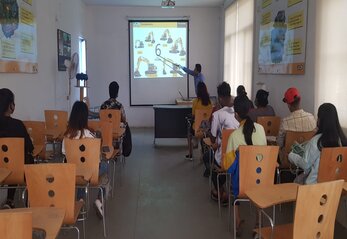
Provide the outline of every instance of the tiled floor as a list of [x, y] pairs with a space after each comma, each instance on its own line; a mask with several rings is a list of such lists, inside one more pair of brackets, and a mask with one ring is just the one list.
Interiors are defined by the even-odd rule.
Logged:
[[[174, 145], [165, 140], [165, 145], [153, 147], [153, 129], [133, 129], [133, 151], [130, 157], [126, 160], [126, 164], [122, 172], [122, 186], [119, 179], [114, 198], [107, 201], [107, 222], [108, 238], [131, 239], [190, 239], [194, 238], [201, 239], [209, 239], [213, 238], [224, 239], [232, 239], [232, 233], [228, 231], [227, 216], [227, 211], [224, 207], [222, 217], [218, 217], [218, 208], [216, 203], [210, 200], [208, 179], [202, 177], [203, 167], [197, 158], [194, 164], [184, 159], [186, 152], [185, 141], [181, 141], [181, 147], [176, 141], [172, 141]], [[87, 223], [87, 237], [92, 239], [103, 238], [101, 221], [96, 216], [92, 208]], [[242, 238], [251, 238], [251, 230], [255, 222], [254, 208], [245, 203], [242, 207], [242, 216], [246, 222], [243, 229]], [[281, 212], [277, 211], [278, 223], [292, 221], [293, 205], [284, 205]], [[347, 230], [337, 222], [335, 239], [347, 238]], [[58, 238], [76, 238], [72, 232], [62, 232]], [[341, 209], [342, 219], [347, 217], [347, 212]]]

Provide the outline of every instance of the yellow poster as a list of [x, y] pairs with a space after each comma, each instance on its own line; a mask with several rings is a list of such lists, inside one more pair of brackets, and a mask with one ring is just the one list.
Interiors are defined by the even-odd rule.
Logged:
[[260, 42], [260, 47], [262, 47], [269, 46], [271, 42], [271, 39], [270, 34], [265, 34], [261, 37]]
[[294, 5], [303, 1], [304, 0], [288, 0], [288, 7], [290, 7]]
[[302, 9], [302, 11], [294, 13], [294, 14], [289, 15], [288, 20], [288, 29], [290, 30], [299, 28], [304, 26], [304, 12]]
[[272, 4], [272, 0], [263, 0], [262, 5], [262, 7], [263, 9]]
[[296, 39], [288, 41], [287, 50], [286, 54], [289, 55], [297, 55], [302, 54], [302, 40], [300, 39]]
[[20, 19], [21, 23], [28, 25], [33, 25], [34, 21], [34, 17], [32, 12], [22, 7], [21, 8], [21, 12]]
[[267, 12], [262, 15], [261, 25], [265, 25], [269, 24], [272, 20], [272, 16], [271, 12]]
[[16, 58], [16, 53], [15, 42], [11, 40], [8, 40], [2, 39], [1, 44], [1, 51], [2, 53], [1, 58], [14, 59]]
[[25, 2], [30, 5], [32, 5], [32, 0], [22, 0]]
[[29, 34], [25, 33], [22, 33], [21, 35], [21, 39], [20, 43], [21, 47], [21, 52], [24, 53], [29, 53], [29, 54], [33, 53], [33, 36]]

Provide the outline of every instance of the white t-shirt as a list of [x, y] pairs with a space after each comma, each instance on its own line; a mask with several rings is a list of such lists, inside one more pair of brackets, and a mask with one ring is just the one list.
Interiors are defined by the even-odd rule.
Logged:
[[[86, 129], [84, 129], [84, 133], [82, 138], [94, 138], [96, 137], [90, 130]], [[62, 152], [65, 156], [65, 148], [64, 144], [65, 138], [64, 136], [62, 143]], [[76, 137], [73, 138], [75, 139], [79, 139], [81, 134], [81, 131], [78, 131]]]
[[239, 126], [239, 122], [235, 119], [234, 114], [234, 109], [235, 108], [226, 106], [221, 109], [217, 111], [212, 114], [211, 133], [213, 137], [216, 137], [216, 140], [218, 147], [215, 153], [215, 159], [220, 166], [221, 158], [221, 154], [222, 130], [225, 129], [237, 129]]

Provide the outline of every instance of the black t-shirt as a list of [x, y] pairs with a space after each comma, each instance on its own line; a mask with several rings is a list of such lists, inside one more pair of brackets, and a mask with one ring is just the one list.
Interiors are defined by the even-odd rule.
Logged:
[[4, 118], [0, 118], [0, 137], [4, 138], [5, 137], [17, 137], [24, 138], [25, 154], [25, 164], [30, 164], [34, 163], [33, 157], [32, 154], [34, 147], [32, 143], [31, 139], [27, 131], [25, 126], [22, 121], [9, 117], [2, 117]]

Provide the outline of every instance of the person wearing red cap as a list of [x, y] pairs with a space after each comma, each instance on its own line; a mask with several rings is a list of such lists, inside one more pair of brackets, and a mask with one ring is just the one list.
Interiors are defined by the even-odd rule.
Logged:
[[287, 104], [289, 111], [291, 112], [290, 115], [282, 119], [280, 127], [279, 134], [277, 140], [277, 144], [282, 148], [284, 148], [286, 131], [306, 132], [315, 130], [317, 126], [316, 120], [312, 114], [304, 111], [300, 106], [301, 98], [300, 94], [297, 88], [292, 87], [287, 90], [284, 95], [283, 102]]

